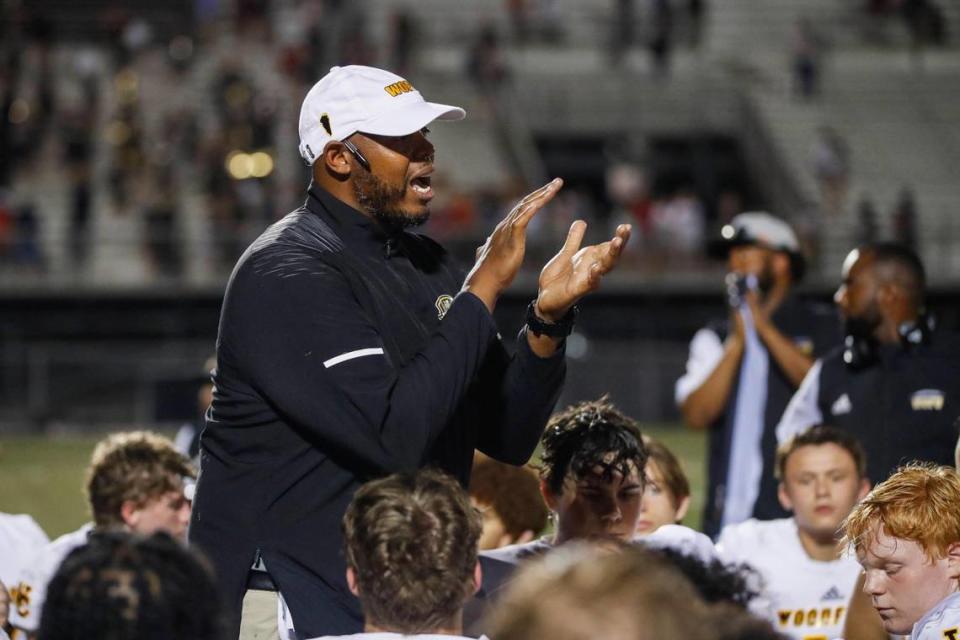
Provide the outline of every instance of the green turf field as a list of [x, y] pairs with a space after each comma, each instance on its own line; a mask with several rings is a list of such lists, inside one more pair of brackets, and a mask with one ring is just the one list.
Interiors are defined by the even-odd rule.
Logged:
[[[52, 538], [77, 528], [88, 520], [88, 514], [83, 493], [84, 471], [98, 436], [78, 437], [24, 437], [6, 438], [0, 441], [0, 511], [10, 513], [30, 513]], [[705, 442], [703, 435], [676, 426], [660, 426], [644, 429], [648, 434], [664, 442], [681, 458], [693, 489], [692, 504], [685, 523], [695, 528], [699, 525], [702, 505], [704, 472], [703, 461]]]

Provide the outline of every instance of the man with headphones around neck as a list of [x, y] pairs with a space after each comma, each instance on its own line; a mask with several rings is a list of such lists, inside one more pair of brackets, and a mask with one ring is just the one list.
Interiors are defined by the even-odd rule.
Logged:
[[850, 252], [843, 264], [842, 282], [834, 297], [846, 326], [845, 344], [814, 364], [788, 406], [776, 430], [780, 443], [813, 424], [826, 423], [851, 432], [862, 442], [867, 453], [869, 478], [874, 484], [882, 481], [905, 461], [920, 460], [952, 465], [956, 434], [954, 423], [960, 409], [960, 338], [946, 331], [936, 331], [925, 307], [926, 276], [921, 261], [910, 249], [895, 243], [882, 242], [864, 245]]

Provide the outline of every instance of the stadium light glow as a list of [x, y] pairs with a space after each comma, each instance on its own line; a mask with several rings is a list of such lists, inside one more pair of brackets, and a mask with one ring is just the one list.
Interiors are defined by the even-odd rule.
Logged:
[[264, 151], [249, 153], [240, 150], [236, 150], [227, 155], [224, 167], [233, 180], [244, 180], [252, 178], [264, 178], [272, 173], [275, 165], [272, 156]]
[[241, 151], [232, 151], [227, 157], [225, 167], [230, 176], [236, 180], [244, 180], [251, 177], [253, 168], [253, 163], [250, 155]]
[[269, 175], [274, 170], [274, 162], [271, 156], [267, 152], [259, 151], [250, 155], [251, 163], [251, 176], [255, 178], [263, 178]]

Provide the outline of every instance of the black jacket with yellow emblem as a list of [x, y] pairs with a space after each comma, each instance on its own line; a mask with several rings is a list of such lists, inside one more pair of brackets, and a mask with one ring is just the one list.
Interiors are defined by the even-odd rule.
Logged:
[[868, 477], [873, 484], [883, 481], [900, 465], [915, 460], [952, 465], [957, 433], [955, 423], [960, 413], [960, 336], [946, 331], [936, 331], [921, 344], [904, 343], [876, 345], [864, 354], [856, 355], [848, 348], [840, 347], [816, 363], [789, 404], [777, 429], [778, 440], [782, 442], [794, 434], [814, 424], [828, 424], [849, 432], [857, 437], [866, 452]]
[[214, 397], [202, 438], [201, 469], [189, 539], [211, 557], [232, 613], [233, 638], [249, 569], [258, 552], [288, 604], [299, 637], [354, 633], [363, 627], [359, 605], [345, 586], [340, 520], [356, 488], [368, 479], [430, 465], [448, 471], [466, 485], [475, 447], [502, 461], [518, 464], [528, 461], [559, 394], [565, 374], [563, 350], [544, 360], [532, 353], [522, 331], [513, 356], [504, 348], [491, 315], [478, 297], [460, 292], [463, 276], [440, 246], [423, 236], [404, 232], [387, 235], [376, 222], [313, 185], [305, 205], [269, 228], [242, 256], [229, 281], [220, 318]]

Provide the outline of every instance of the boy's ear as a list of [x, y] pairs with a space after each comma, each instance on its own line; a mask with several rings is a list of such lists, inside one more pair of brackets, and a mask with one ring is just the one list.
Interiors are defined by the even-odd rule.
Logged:
[[346, 578], [349, 590], [353, 595], [358, 596], [360, 595], [359, 588], [357, 583], [356, 574], [352, 567], [347, 567], [346, 572]]
[[689, 509], [691, 498], [690, 500], [690, 496], [685, 496], [680, 502], [676, 511], [676, 522], [679, 523], [684, 519]]
[[552, 491], [545, 480], [540, 480], [540, 491], [546, 505], [550, 511], [554, 511], [557, 503], [557, 496]]
[[140, 509], [134, 501], [130, 500], [126, 500], [121, 504], [120, 511], [121, 518], [124, 524], [129, 528], [135, 527], [139, 520]]
[[956, 580], [960, 579], [960, 541], [956, 541], [949, 545], [946, 552], [946, 559], [950, 578]]
[[473, 594], [476, 594], [480, 589], [482, 585], [482, 570], [481, 565], [479, 559], [475, 566], [473, 576]]
[[786, 510], [792, 512], [793, 508], [792, 501], [785, 487], [785, 483], [781, 481], [778, 485], [778, 499], [782, 507]]

